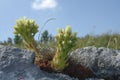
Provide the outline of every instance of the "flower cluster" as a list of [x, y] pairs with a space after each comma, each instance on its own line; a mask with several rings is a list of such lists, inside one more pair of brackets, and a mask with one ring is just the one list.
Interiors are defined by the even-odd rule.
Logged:
[[58, 34], [56, 35], [57, 45], [57, 52], [53, 59], [52, 63], [52, 67], [57, 71], [62, 71], [67, 65], [68, 67], [67, 61], [68, 59], [67, 58], [68, 54], [72, 49], [75, 45], [77, 37], [76, 39], [76, 37], [77, 33], [75, 31], [73, 34], [70, 26], [68, 26], [64, 29], [58, 29]]
[[[27, 43], [29, 41], [30, 42], [33, 40], [35, 35], [38, 31], [38, 26], [35, 22], [34, 20], [30, 19], [28, 19], [24, 17], [25, 18], [22, 18], [18, 20], [17, 21], [15, 27], [14, 25], [15, 32], [14, 33], [19, 35], [22, 36], [22, 37]], [[30, 40], [28, 40], [28, 39], [29, 39]]]
[[35, 51], [36, 60], [40, 61], [39, 60], [43, 57], [42, 56], [40, 53], [39, 48], [38, 50], [37, 45], [34, 39], [35, 34], [38, 32], [38, 27], [39, 27], [35, 22], [34, 20], [30, 19], [28, 19], [24, 17], [25, 18], [22, 18], [18, 20], [17, 21], [15, 27], [14, 25], [14, 30], [15, 30], [14, 34], [16, 34], [22, 37], [24, 41], [24, 43], [27, 48], [32, 50]]

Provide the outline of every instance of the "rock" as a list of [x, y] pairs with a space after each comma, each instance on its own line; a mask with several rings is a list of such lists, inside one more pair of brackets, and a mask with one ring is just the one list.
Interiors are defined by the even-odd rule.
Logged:
[[13, 47], [8, 47], [0, 46], [0, 70], [13, 64], [25, 63], [26, 64], [32, 64], [34, 61], [35, 56], [34, 56], [33, 52], [27, 50], [23, 50]]
[[84, 80], [103, 80], [105, 79], [101, 79], [93, 78], [89, 78]]
[[0, 46], [0, 80], [79, 80], [76, 78], [72, 78], [67, 75], [65, 75], [61, 73], [48, 73], [39, 69], [36, 65], [33, 64], [35, 56], [33, 52], [31, 51], [19, 49], [14, 47], [10, 47]]
[[77, 49], [69, 54], [69, 58], [76, 66], [76, 64], [80, 64], [85, 67], [90, 69], [96, 76], [98, 78], [104, 79], [107, 80], [120, 80], [120, 52], [119, 50], [115, 50], [101, 47], [102, 48], [90, 47], [84, 47], [86, 48]]

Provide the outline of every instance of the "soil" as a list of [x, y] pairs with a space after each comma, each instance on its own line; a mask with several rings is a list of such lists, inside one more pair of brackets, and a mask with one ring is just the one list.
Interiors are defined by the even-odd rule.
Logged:
[[76, 65], [72, 63], [69, 63], [69, 66], [64, 69], [63, 73], [64, 73], [72, 77], [75, 77], [81, 80], [85, 80], [85, 78], [91, 78], [95, 76], [90, 69], [86, 68], [81, 65], [80, 64]]
[[[81, 80], [85, 80], [85, 78], [88, 78], [96, 76], [94, 75], [93, 75], [92, 71], [89, 70], [91, 69], [86, 68], [81, 65], [74, 65], [73, 63], [69, 62], [69, 66], [64, 69], [61, 73], [69, 75], [69, 76], [77, 78]], [[51, 61], [47, 61], [43, 60], [45, 61], [35, 62], [35, 63], [39, 68], [40, 66], [40, 69], [50, 73], [53, 72], [57, 73], [51, 68]]]

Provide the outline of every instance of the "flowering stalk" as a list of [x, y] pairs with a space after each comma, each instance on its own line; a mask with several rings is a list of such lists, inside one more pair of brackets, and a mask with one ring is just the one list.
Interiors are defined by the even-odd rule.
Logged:
[[68, 62], [67, 64], [68, 59], [67, 58], [68, 54], [72, 49], [75, 45], [77, 37], [76, 39], [76, 34], [78, 33], [72, 33], [71, 27], [69, 26], [68, 26], [64, 29], [58, 29], [58, 35], [56, 35], [57, 45], [57, 52], [54, 57], [52, 61], [52, 64], [51, 65], [55, 71], [61, 71], [66, 67], [68, 66]]
[[37, 57], [35, 57], [38, 62], [41, 58], [42, 60], [42, 55], [40, 53], [39, 48], [38, 50], [37, 45], [34, 39], [35, 34], [38, 32], [38, 26], [35, 22], [34, 20], [30, 19], [28, 19], [24, 17], [24, 18], [17, 20], [16, 25], [14, 27], [15, 31], [14, 34], [20, 35], [23, 39], [25, 46], [29, 49], [33, 50], [35, 52], [35, 56]]

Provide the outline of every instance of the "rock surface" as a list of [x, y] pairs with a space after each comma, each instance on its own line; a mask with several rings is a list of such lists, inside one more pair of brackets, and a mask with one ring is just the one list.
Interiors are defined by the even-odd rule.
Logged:
[[[35, 56], [33, 52], [32, 51], [24, 50], [13, 47], [8, 47], [10, 46], [4, 47], [6, 46], [0, 46], [0, 80], [79, 80], [76, 78], [72, 78], [67, 75], [65, 75], [61, 73], [48, 73], [39, 69], [36, 65], [33, 64]], [[97, 79], [100, 78], [107, 78], [105, 77], [108, 73], [108, 78], [110, 75], [114, 76], [113, 73], [111, 73], [111, 70], [106, 70], [106, 68], [109, 69], [114, 69], [113, 72], [116, 71], [116, 76], [118, 76], [119, 72], [119, 63], [120, 62], [116, 62], [117, 59], [119, 61], [119, 56], [117, 56], [119, 51], [109, 50], [110, 49], [106, 50], [98, 49], [94, 47], [86, 47], [88, 48], [78, 49], [74, 51], [74, 52], [70, 53], [71, 60], [75, 61], [76, 64], [81, 64], [87, 67], [91, 68], [91, 70], [95, 73], [98, 78], [94, 78], [84, 79], [87, 80], [105, 80], [103, 79]], [[104, 67], [105, 68], [101, 67], [103, 63], [108, 61], [112, 59], [111, 58], [113, 55], [113, 53], [115, 57], [114, 59], [115, 61], [113, 61], [115, 65], [114, 65], [110, 67], [110, 63], [111, 61], [108, 63], [109, 65], [107, 65], [107, 63], [103, 64], [106, 66]], [[107, 54], [107, 61], [103, 61], [106, 60], [106, 57], [102, 57], [106, 54], [103, 54], [103, 52]], [[102, 73], [103, 71], [107, 71], [106, 73]], [[109, 54], [107, 53], [112, 52]], [[112, 67], [115, 66], [114, 68]], [[72, 54], [74, 53], [74, 55]], [[110, 72], [111, 74], [109, 74]], [[115, 80], [117, 80], [116, 78]], [[98, 61], [95, 61], [96, 60]], [[109, 67], [106, 67], [107, 66]]]
[[120, 52], [119, 50], [115, 50], [106, 48], [102, 48], [101, 46], [101, 48], [91, 47], [84, 47], [86, 48], [78, 49], [77, 49], [69, 54], [69, 57], [71, 61], [75, 64], [80, 64], [85, 67], [90, 69], [96, 76], [98, 78], [102, 78], [106, 80], [120, 80]]
[[72, 78], [66, 75], [62, 74], [48, 73], [41, 70], [33, 64], [34, 60], [34, 56], [35, 57], [33, 52], [25, 50], [22, 50], [14, 47], [10, 47], [0, 46], [0, 80], [77, 80], [79, 79]]

